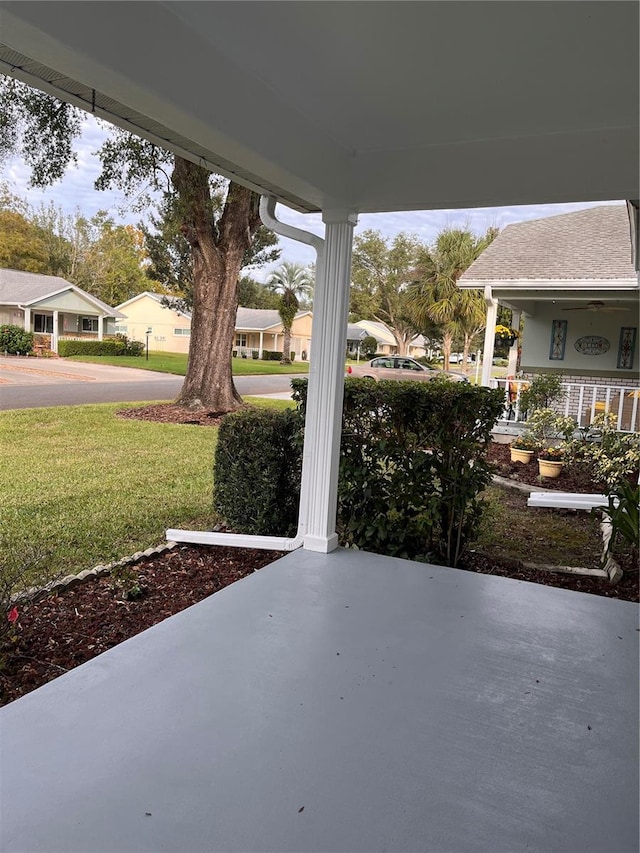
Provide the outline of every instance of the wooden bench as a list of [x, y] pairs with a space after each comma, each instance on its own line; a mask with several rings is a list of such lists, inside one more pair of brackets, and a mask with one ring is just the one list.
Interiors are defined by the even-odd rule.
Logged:
[[530, 507], [583, 509], [588, 511], [596, 507], [608, 506], [608, 499], [605, 495], [590, 493], [592, 494], [546, 491], [548, 492], [531, 492], [526, 505]]

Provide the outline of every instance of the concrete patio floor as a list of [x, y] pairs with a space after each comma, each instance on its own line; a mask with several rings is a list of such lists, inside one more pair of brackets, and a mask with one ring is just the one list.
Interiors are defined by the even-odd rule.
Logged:
[[637, 851], [638, 840], [638, 609], [635, 604], [500, 578], [341, 550], [328, 555], [296, 551], [1, 710], [1, 850], [6, 851], [363, 851]]

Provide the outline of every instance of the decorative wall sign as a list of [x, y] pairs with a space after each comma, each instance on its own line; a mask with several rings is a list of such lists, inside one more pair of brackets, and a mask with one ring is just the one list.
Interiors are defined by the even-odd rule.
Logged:
[[634, 357], [637, 327], [622, 327], [620, 331], [619, 345], [617, 363], [617, 368], [622, 369], [632, 369]]
[[595, 335], [588, 335], [580, 338], [575, 342], [574, 346], [577, 351], [584, 355], [601, 355], [607, 352], [610, 348], [610, 344], [609, 340], [601, 336]]
[[549, 358], [551, 360], [563, 360], [565, 355], [565, 351], [567, 331], [567, 320], [552, 320], [552, 327], [551, 340]]

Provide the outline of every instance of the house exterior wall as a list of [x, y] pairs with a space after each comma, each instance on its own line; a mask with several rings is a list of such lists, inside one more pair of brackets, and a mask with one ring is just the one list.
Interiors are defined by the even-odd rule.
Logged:
[[13, 306], [9, 305], [0, 305], [0, 324], [7, 324], [23, 326], [24, 320], [24, 311]]
[[87, 316], [97, 316], [101, 313], [95, 306], [88, 302], [75, 292], [70, 290], [55, 295], [38, 301], [30, 305], [32, 313], [37, 313], [42, 310], [49, 311], [57, 310]]
[[131, 340], [146, 342], [146, 332], [150, 327], [149, 350], [180, 353], [188, 353], [190, 338], [190, 319], [169, 308], [163, 306], [154, 299], [143, 294], [139, 299], [133, 301], [119, 310], [125, 315], [124, 319], [118, 321], [116, 325], [118, 331], [122, 331]]
[[[636, 385], [640, 364], [638, 330], [639, 324], [636, 312], [631, 308], [626, 312], [576, 311], [563, 311], [551, 303], [538, 303], [535, 315], [526, 316], [522, 347], [521, 368], [524, 373], [552, 372], [581, 377], [584, 382], [595, 378], [619, 379], [622, 384]], [[635, 350], [632, 369], [622, 369], [617, 367], [621, 327], [633, 327], [637, 329]], [[550, 351], [552, 324], [554, 320], [567, 320], [567, 330], [564, 360], [550, 360]], [[575, 343], [579, 338], [592, 335], [606, 338], [610, 345], [607, 352], [597, 355], [583, 355], [575, 349]]]

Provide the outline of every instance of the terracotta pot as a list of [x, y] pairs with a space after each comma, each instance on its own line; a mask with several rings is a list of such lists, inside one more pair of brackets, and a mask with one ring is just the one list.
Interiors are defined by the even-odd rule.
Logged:
[[563, 461], [557, 461], [541, 459], [538, 459], [539, 469], [540, 476], [551, 478], [556, 478], [560, 475], [563, 465]]
[[514, 448], [513, 445], [510, 449], [511, 457], [511, 462], [518, 462], [526, 464], [530, 463], [532, 459], [534, 454], [534, 450], [529, 450], [518, 448]]

